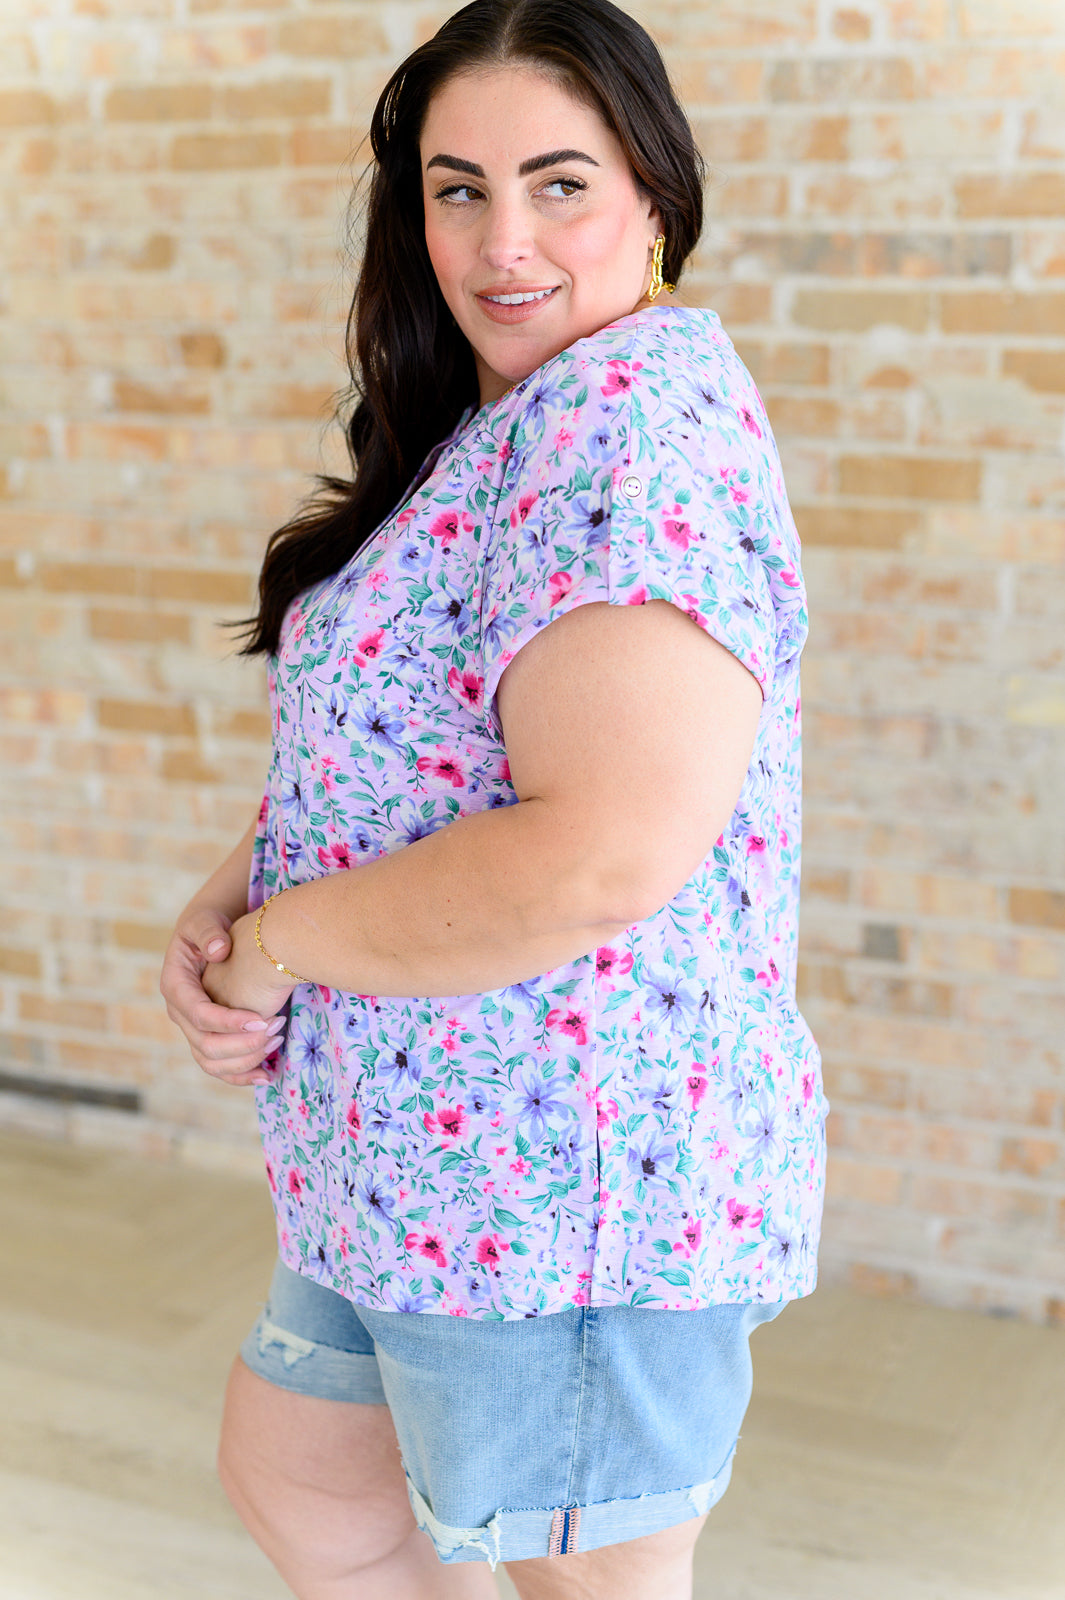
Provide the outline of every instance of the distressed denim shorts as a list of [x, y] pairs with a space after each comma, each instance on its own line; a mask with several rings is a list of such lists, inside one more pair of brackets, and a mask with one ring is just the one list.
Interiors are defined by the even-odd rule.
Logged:
[[530, 1319], [497, 1321], [360, 1307], [278, 1262], [266, 1307], [241, 1348], [242, 1359], [253, 1372], [284, 1389], [333, 1400], [389, 1406], [400, 1445], [411, 1507], [442, 1562], [509, 1561], [588, 1550], [650, 1534], [707, 1512], [727, 1488], [740, 1425], [752, 1391], [749, 1333], [779, 1314], [785, 1303], [722, 1304], [695, 1310], [576, 1307]]

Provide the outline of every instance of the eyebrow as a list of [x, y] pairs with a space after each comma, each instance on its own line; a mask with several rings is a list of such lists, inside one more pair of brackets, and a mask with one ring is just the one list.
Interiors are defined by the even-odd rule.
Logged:
[[[529, 158], [522, 162], [518, 169], [519, 175], [523, 177], [561, 163], [579, 161], [596, 167], [600, 164], [586, 153], [572, 149], [560, 149]], [[425, 168], [444, 167], [473, 177], [484, 178], [485, 174], [483, 167], [458, 157], [445, 154], [436, 154], [427, 163]]]

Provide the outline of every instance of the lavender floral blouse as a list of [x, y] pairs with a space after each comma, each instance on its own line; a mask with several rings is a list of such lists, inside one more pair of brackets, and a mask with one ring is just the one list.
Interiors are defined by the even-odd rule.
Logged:
[[251, 907], [277, 889], [374, 860], [474, 811], [516, 803], [493, 697], [505, 666], [538, 630], [569, 609], [595, 600], [630, 606], [665, 597], [736, 655], [761, 683], [765, 702], [749, 770], [735, 813], [704, 863], [668, 905], [595, 952], [512, 988], [440, 999], [379, 999], [303, 985], [294, 990], [275, 1083], [256, 1092], [284, 1262], [368, 1307], [510, 1319], [557, 1311], [572, 1303], [679, 1309], [802, 1296], [814, 1287], [822, 1197], [825, 1111], [817, 1049], [794, 1000], [799, 852], [799, 654], [807, 631], [798, 544], [768, 423], [757, 392], [713, 311], [666, 306], [630, 314], [560, 353], [501, 399], [470, 416], [430, 455], [406, 500], [343, 569], [291, 607], [270, 676], [275, 741], [252, 870]]

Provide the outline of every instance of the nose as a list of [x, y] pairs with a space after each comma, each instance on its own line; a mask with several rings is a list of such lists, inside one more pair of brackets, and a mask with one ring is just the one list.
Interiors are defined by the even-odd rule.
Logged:
[[482, 259], [496, 271], [510, 270], [532, 257], [535, 251], [528, 215], [519, 203], [502, 199], [494, 199], [485, 211], [480, 249]]

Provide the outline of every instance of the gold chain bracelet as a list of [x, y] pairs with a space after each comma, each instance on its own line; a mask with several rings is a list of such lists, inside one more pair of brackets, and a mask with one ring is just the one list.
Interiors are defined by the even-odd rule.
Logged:
[[290, 978], [297, 984], [303, 984], [311, 981], [301, 977], [272, 956], [265, 947], [261, 935], [261, 925], [264, 914], [269, 905], [285, 891], [278, 891], [263, 903], [258, 913], [254, 929], [256, 943], [260, 952], [278, 972]]

